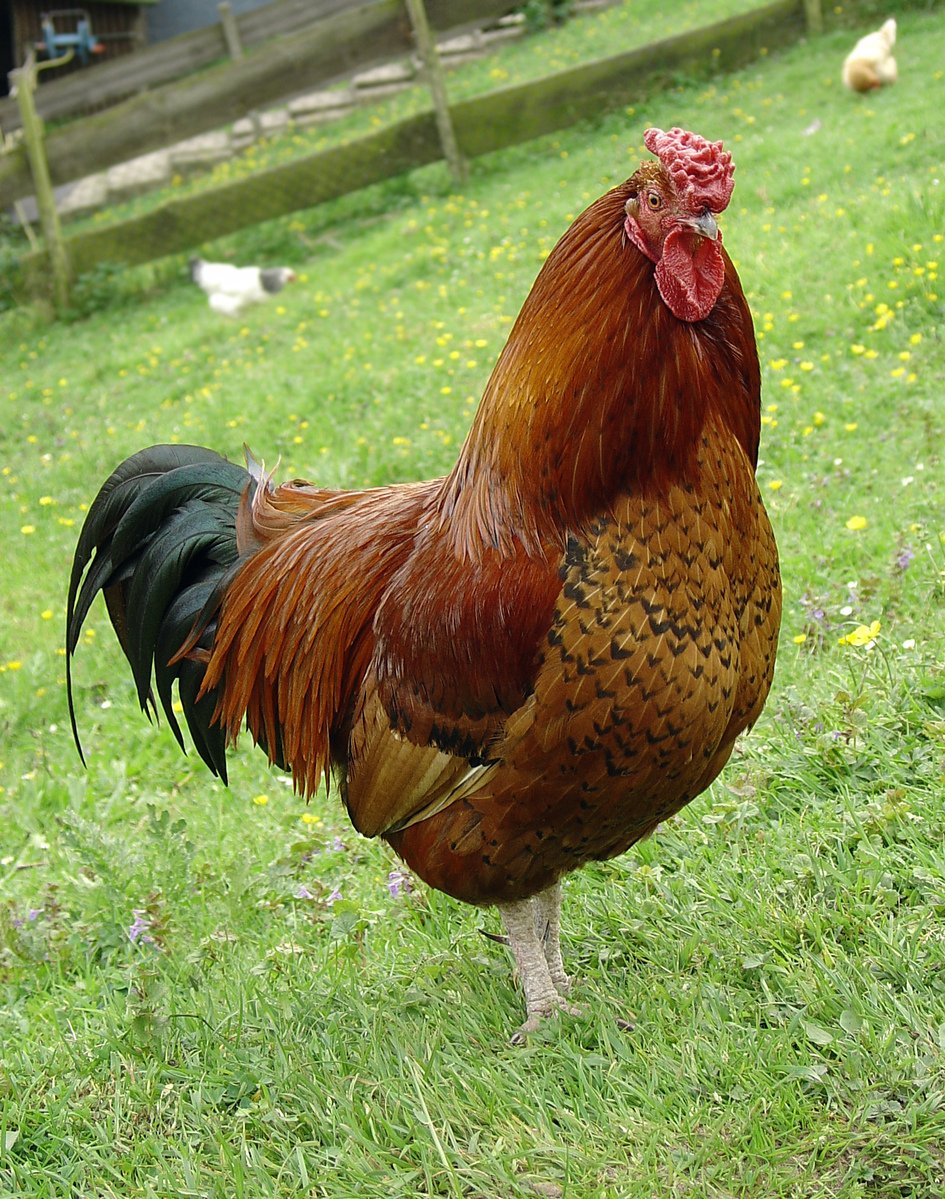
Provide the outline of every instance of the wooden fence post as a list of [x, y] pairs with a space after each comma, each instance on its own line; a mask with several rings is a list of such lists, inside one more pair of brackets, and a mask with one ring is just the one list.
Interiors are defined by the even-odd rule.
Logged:
[[217, 7], [224, 38], [230, 58], [235, 61], [242, 59], [243, 55], [243, 49], [237, 22], [233, 12], [230, 0], [219, 0]]
[[807, 22], [808, 33], [816, 35], [823, 32], [823, 20], [821, 0], [804, 0], [805, 13]]
[[43, 123], [36, 109], [34, 95], [37, 74], [34, 56], [30, 53], [23, 67], [10, 73], [16, 87], [16, 97], [20, 112], [25, 146], [33, 180], [40, 221], [53, 280], [53, 292], [56, 308], [61, 311], [68, 306], [69, 296], [70, 268], [67, 251], [64, 243], [46, 156]]
[[423, 0], [406, 0], [407, 7], [415, 38], [433, 100], [440, 141], [451, 172], [456, 183], [462, 185], [467, 179], [467, 164], [458, 147], [449, 107], [442, 69], [434, 38], [430, 28]]

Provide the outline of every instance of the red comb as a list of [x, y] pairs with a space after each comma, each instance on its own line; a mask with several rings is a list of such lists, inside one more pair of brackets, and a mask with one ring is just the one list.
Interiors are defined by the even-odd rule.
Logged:
[[723, 150], [722, 142], [710, 142], [697, 134], [675, 127], [667, 132], [652, 127], [644, 133], [644, 142], [647, 148], [657, 156], [671, 179], [681, 199], [693, 209], [700, 212], [706, 208], [716, 213], [724, 210], [730, 201], [734, 186], [734, 168], [730, 153]]

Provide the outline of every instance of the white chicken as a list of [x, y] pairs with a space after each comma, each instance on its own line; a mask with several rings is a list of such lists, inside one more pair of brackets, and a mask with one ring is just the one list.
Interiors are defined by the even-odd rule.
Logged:
[[844, 62], [842, 77], [846, 87], [853, 91], [864, 92], [897, 82], [897, 63], [891, 52], [896, 40], [897, 27], [895, 18], [888, 18], [880, 29], [861, 38]]
[[253, 266], [238, 267], [228, 263], [208, 262], [198, 257], [190, 259], [190, 277], [207, 294], [210, 307], [215, 311], [228, 316], [235, 316], [246, 306], [263, 301], [282, 290], [286, 284], [295, 280], [296, 274], [288, 267], [262, 268]]

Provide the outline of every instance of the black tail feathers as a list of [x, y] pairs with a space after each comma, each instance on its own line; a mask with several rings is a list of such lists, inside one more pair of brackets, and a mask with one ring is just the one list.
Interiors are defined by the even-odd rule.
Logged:
[[82, 757], [75, 715], [71, 663], [85, 618], [98, 591], [102, 592], [120, 644], [130, 664], [142, 709], [157, 712], [151, 677], [169, 724], [183, 749], [183, 737], [173, 709], [173, 684], [176, 678], [181, 705], [197, 751], [212, 771], [226, 781], [224, 732], [211, 721], [216, 699], [212, 692], [197, 700], [204, 664], [190, 656], [168, 665], [197, 623], [205, 624], [197, 646], [209, 649], [216, 626], [213, 616], [237, 558], [236, 517], [242, 494], [256, 483], [247, 471], [210, 450], [186, 445], [157, 445], [131, 456], [113, 472], [90, 507], [75, 551], [68, 594], [66, 625], [66, 680], [73, 735]]

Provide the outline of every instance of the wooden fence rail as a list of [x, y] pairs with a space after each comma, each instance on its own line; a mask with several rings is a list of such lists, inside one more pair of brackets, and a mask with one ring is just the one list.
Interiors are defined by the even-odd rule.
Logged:
[[[295, 92], [314, 89], [362, 69], [413, 50], [411, 24], [402, 0], [370, 0], [352, 5], [349, 0], [330, 0], [337, 11], [295, 33], [274, 38], [238, 61], [221, 63], [188, 79], [137, 95], [100, 113], [47, 132], [46, 151], [53, 185], [66, 183], [159, 148], [232, 123]], [[509, 13], [517, 0], [427, 0], [426, 6], [431, 27], [439, 32], [464, 28], [473, 20], [480, 22]], [[20, 147], [0, 158], [0, 210], [32, 192], [33, 186], [25, 151]], [[37, 93], [37, 105], [42, 116], [43, 87]]]
[[[98, 111], [136, 94], [165, 85], [230, 57], [225, 29], [222, 22], [181, 35], [62, 78], [44, 82], [37, 95], [37, 110], [46, 121]], [[372, 7], [370, 0], [275, 0], [267, 5], [232, 17], [239, 42], [245, 51], [277, 37], [302, 36], [313, 27], [345, 13]], [[470, 0], [431, 0], [427, 6], [433, 28], [440, 31], [469, 24], [510, 11], [511, 5], [476, 4]], [[20, 116], [15, 100], [0, 98], [0, 126], [7, 134], [20, 127]]]
[[[223, 235], [331, 199], [440, 159], [442, 150], [433, 112], [426, 112], [344, 145], [265, 170], [212, 190], [170, 200], [150, 213], [65, 238], [73, 271], [78, 275], [105, 261], [131, 265], [186, 250]], [[736, 69], [755, 59], [764, 48], [791, 44], [806, 32], [804, 0], [776, 0], [763, 8], [664, 41], [455, 104], [450, 110], [460, 151], [468, 159], [520, 143], [627, 104], [684, 73], [695, 76]], [[34, 287], [42, 278], [45, 256], [36, 252], [23, 260]]]

